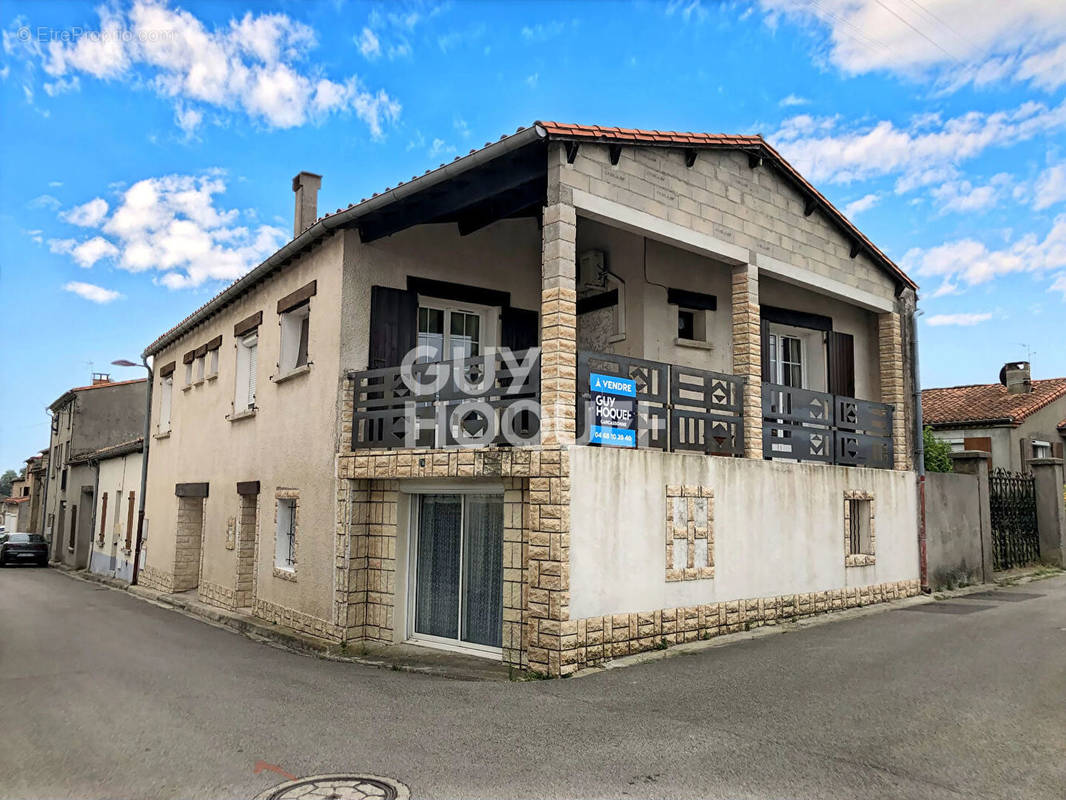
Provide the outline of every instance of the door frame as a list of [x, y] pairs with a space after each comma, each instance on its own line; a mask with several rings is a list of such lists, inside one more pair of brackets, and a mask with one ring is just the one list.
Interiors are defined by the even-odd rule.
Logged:
[[[406, 585], [403, 641], [418, 645], [499, 660], [503, 658], [503, 648], [467, 642], [415, 632], [415, 602], [417, 562], [417, 549], [420, 496], [430, 494], [453, 494], [457, 495], [490, 494], [498, 495], [503, 503], [504, 489], [503, 484], [490, 481], [430, 482], [407, 482], [399, 491], [410, 496], [405, 554], [406, 564]], [[462, 551], [464, 537], [460, 531], [460, 581], [459, 585], [460, 615], [462, 607]]]

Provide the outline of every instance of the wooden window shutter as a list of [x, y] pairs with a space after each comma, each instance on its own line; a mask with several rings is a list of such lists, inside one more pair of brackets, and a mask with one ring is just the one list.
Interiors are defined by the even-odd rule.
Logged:
[[1063, 442], [1057, 442], [1052, 444], [1052, 453], [1054, 458], [1062, 459], [1063, 455], [1064, 447]]
[[968, 437], [964, 439], [964, 450], [981, 451], [991, 453], [991, 437]]
[[537, 311], [507, 306], [502, 309], [501, 316], [501, 346], [506, 347], [515, 352], [519, 352], [538, 345], [539, 339], [539, 316]]
[[371, 286], [370, 335], [368, 365], [370, 369], [399, 366], [403, 358], [417, 344], [417, 324], [418, 296], [416, 292], [380, 286]]
[[[764, 318], [761, 321], [761, 363], [762, 381], [772, 383], [770, 356], [769, 333], [769, 320]], [[736, 347], [735, 341], [733, 346]]]
[[827, 342], [829, 393], [849, 397], [855, 397], [854, 339], [852, 335], [833, 331], [827, 331]]
[[108, 493], [104, 492], [102, 495], [101, 508], [101, 513], [99, 535], [99, 542], [102, 546], [104, 544], [108, 502]]
[[128, 497], [127, 522], [125, 538], [125, 548], [128, 552], [132, 547], [132, 540], [134, 520], [135, 496], [135, 491], [130, 491]]
[[1025, 471], [1032, 456], [1032, 447], [1031, 440], [1027, 437], [1022, 437], [1019, 442], [1020, 452], [1020, 470]]

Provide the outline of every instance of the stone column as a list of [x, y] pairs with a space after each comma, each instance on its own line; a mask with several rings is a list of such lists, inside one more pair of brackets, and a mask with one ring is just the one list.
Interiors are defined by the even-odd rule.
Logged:
[[1037, 522], [1040, 544], [1040, 557], [1042, 561], [1061, 567], [1066, 566], [1066, 509], [1064, 509], [1064, 476], [1063, 459], [1054, 458], [1030, 460], [1029, 467], [1034, 475], [1037, 510]]
[[893, 405], [892, 432], [894, 455], [894, 468], [898, 470], [908, 470], [912, 468], [907, 436], [905, 406], [904, 369], [900, 315], [894, 312], [878, 314], [879, 356], [881, 396], [881, 402]]
[[541, 443], [548, 446], [573, 444], [575, 439], [576, 366], [576, 214], [572, 201], [572, 194], [568, 187], [556, 185], [548, 193], [557, 195], [543, 211], [542, 248], [541, 372]]
[[753, 264], [741, 264], [732, 269], [732, 337], [733, 375], [744, 379], [743, 404], [744, 455], [748, 458], [763, 459], [762, 376], [761, 327], [758, 268]]
[[978, 490], [980, 510], [980, 529], [983, 581], [990, 582], [993, 576], [993, 546], [990, 510], [990, 492], [989, 477], [991, 466], [991, 454], [984, 451], [962, 451], [951, 453], [953, 472], [960, 474], [976, 475], [978, 482]]

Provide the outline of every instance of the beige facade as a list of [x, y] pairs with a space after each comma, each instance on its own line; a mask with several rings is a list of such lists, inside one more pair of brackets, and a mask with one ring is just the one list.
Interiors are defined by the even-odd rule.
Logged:
[[[168, 591], [196, 590], [201, 599], [333, 640], [407, 641], [416, 631], [418, 614], [437, 613], [418, 576], [428, 562], [419, 521], [424, 498], [454, 498], [469, 536], [468, 503], [491, 497], [494, 559], [490, 604], [500, 627], [490, 654], [514, 665], [557, 676], [617, 654], [917, 592], [918, 567], [906, 326], [913, 291], [844, 230], [776, 171], [734, 150], [632, 147], [536, 141], [527, 134], [519, 151], [542, 158], [543, 192], [534, 212], [512, 200], [516, 214], [482, 221], [485, 206], [450, 197], [447, 180], [398, 193], [388, 215], [372, 202], [311, 226], [300, 237], [315, 244], [262, 266], [150, 348], [155, 375], [143, 583]], [[509, 342], [507, 315], [532, 313], [539, 363], [540, 438], [522, 447], [354, 446], [368, 420], [355, 396], [375, 363], [383, 338], [499, 346]], [[579, 430], [580, 354], [586, 350], [714, 373], [739, 387], [739, 457], [588, 447]], [[767, 307], [778, 309], [776, 327], [803, 354], [804, 391], [830, 391], [830, 335], [845, 336], [853, 352], [850, 403], [892, 403], [888, 425], [894, 459], [880, 469], [763, 461]], [[841, 537], [850, 498], [877, 502], [876, 558], [849, 552]], [[309, 293], [306, 364], [284, 373], [285, 299]], [[254, 408], [242, 413], [240, 397], [248, 376], [240, 351], [250, 332], [257, 334]], [[383, 317], [375, 299], [388, 293], [418, 310], [418, 330], [393, 331], [407, 311]], [[759, 543], [783, 536], [789, 544], [767, 562]], [[580, 265], [587, 255], [604, 269], [596, 289]], [[478, 160], [471, 173], [513, 189]], [[751, 508], [776, 491], [777, 498], [754, 523]], [[807, 553], [810, 569], [794, 564], [788, 553]], [[446, 219], [448, 203], [460, 203], [457, 220]]]

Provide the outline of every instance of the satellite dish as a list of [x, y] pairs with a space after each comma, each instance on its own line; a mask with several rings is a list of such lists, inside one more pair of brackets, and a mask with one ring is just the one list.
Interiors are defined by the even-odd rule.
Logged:
[[999, 381], [1002, 385], [1006, 386], [1006, 365], [1001, 368], [999, 375]]

